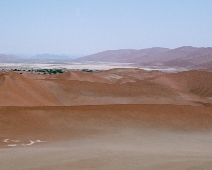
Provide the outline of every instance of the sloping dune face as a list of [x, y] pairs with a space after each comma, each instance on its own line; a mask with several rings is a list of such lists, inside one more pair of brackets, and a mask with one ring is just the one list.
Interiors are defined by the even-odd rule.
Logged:
[[0, 125], [0, 145], [1, 149], [0, 160], [0, 165], [1, 169], [19, 169], [66, 169], [96, 169], [100, 170], [111, 169], [114, 167], [118, 170], [125, 169], [165, 170], [178, 169], [202, 169], [206, 170], [212, 168], [211, 158], [212, 136], [211, 132], [212, 128], [212, 108], [203, 106], [153, 105], [110, 105], [106, 106], [95, 106], [43, 107], [0, 107], [0, 118], [2, 121]]
[[0, 97], [1, 95], [0, 101], [0, 105], [3, 106], [14, 106], [20, 105], [24, 106], [49, 105], [58, 105], [59, 103], [56, 97], [49, 92], [49, 90], [45, 88], [41, 82], [29, 79], [17, 73], [12, 72], [9, 72], [5, 73], [1, 73], [0, 78]]
[[202, 71], [191, 71], [187, 72], [179, 73], [175, 75], [170, 75], [170, 79], [172, 80], [174, 79], [177, 84], [178, 81], [178, 85], [184, 90], [203, 97], [212, 97], [212, 81], [211, 77], [212, 75], [210, 72]]
[[[171, 131], [180, 131], [184, 132], [191, 131], [196, 131], [203, 132], [212, 130], [212, 108], [203, 106], [190, 106], [168, 105], [153, 105], [126, 105], [84, 106], [59, 106], [37, 107], [0, 107], [0, 117], [2, 121], [0, 128], [1, 133], [0, 135], [1, 139], [4, 137], [15, 137], [20, 138], [26, 136], [32, 136], [44, 137], [46, 141], [49, 138], [58, 140], [62, 139], [66, 136], [66, 138], [72, 138], [71, 134], [75, 131], [80, 131], [85, 135], [87, 130], [93, 130], [93, 133], [100, 133], [105, 130], [109, 132], [113, 130], [115, 126], [123, 128], [125, 127], [132, 128], [151, 128], [168, 129]], [[67, 137], [66, 133], [71, 135]], [[63, 135], [63, 138], [58, 137]], [[106, 126], [109, 126], [105, 129]]]

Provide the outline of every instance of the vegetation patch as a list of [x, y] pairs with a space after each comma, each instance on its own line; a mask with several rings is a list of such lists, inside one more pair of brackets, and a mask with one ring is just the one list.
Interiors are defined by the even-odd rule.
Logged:
[[12, 71], [21, 73], [24, 72], [28, 72], [40, 74], [60, 74], [65, 72], [67, 70], [65, 69], [34, 69], [28, 70], [30, 69], [26, 70], [28, 69], [11, 69]]

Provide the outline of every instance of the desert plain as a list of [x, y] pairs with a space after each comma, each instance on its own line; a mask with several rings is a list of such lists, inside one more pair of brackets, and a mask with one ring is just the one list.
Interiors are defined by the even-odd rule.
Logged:
[[208, 70], [194, 70], [171, 73], [156, 71], [147, 71], [136, 68], [117, 68], [98, 72], [87, 72], [68, 70], [61, 74], [39, 74], [23, 72], [22, 74], [16, 72], [1, 70], [0, 76], [0, 169], [11, 170], [59, 170], [68, 170], [72, 169], [81, 170], [106, 170], [110, 169], [119, 170], [211, 170], [212, 168], [212, 72]]

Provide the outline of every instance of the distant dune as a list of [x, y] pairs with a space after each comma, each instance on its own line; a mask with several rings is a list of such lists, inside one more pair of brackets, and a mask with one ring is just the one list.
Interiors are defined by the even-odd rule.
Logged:
[[50, 75], [25, 73], [21, 74], [13, 72], [2, 72], [0, 76], [0, 106], [62, 106], [85, 105], [119, 104], [185, 104], [194, 105], [198, 104], [211, 103], [212, 91], [211, 87], [212, 81], [211, 79], [212, 73], [204, 71], [191, 71], [176, 73], [164, 73], [157, 71], [150, 71], [150, 72], [139, 69], [131, 68], [133, 69], [115, 69], [99, 72], [87, 73], [79, 71], [68, 71], [62, 74]]
[[1, 96], [0, 101], [0, 105], [3, 106], [12, 106], [16, 105], [21, 106], [27, 106], [52, 105], [58, 105], [59, 103], [55, 96], [51, 94], [51, 92], [47, 89], [44, 86], [39, 80], [33, 80], [26, 77], [18, 73], [12, 72], [4, 72], [0, 73], [0, 94]]

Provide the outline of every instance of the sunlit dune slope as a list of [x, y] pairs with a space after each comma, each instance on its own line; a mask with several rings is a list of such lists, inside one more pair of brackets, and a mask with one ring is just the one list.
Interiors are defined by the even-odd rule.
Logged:
[[204, 71], [189, 71], [187, 72], [182, 72], [174, 74], [169, 75], [167, 76], [169, 80], [173, 81], [175, 85], [176, 85], [183, 90], [199, 96], [206, 97], [212, 97], [212, 73]]
[[[211, 86], [210, 79], [211, 74], [199, 71], [191, 71], [178, 73], [174, 73], [170, 74], [157, 71], [152, 71], [150, 72], [138, 69], [114, 69], [96, 73], [85, 73], [81, 72], [67, 73], [69, 77], [65, 79], [63, 74], [57, 76], [57, 78], [48, 79], [47, 87], [52, 90], [59, 99], [62, 104], [67, 105], [97, 104], [118, 104], [153, 103], [159, 103], [188, 104], [196, 104], [196, 101], [209, 102], [206, 97], [208, 97], [194, 91], [195, 86], [204, 89], [209, 95]], [[68, 96], [65, 94], [69, 94]]]

